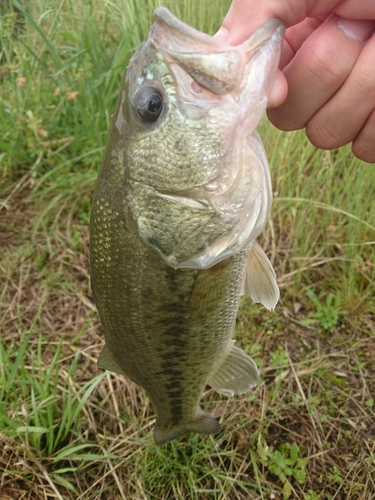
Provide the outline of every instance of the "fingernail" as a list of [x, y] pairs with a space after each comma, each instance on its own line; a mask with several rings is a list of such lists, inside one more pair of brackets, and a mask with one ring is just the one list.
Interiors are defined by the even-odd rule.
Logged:
[[358, 43], [361, 43], [369, 39], [374, 30], [374, 26], [373, 22], [364, 20], [352, 20], [341, 18], [337, 21], [337, 26], [350, 38], [354, 40]]
[[226, 42], [229, 37], [229, 31], [223, 27], [222, 26], [214, 36], [217, 39], [221, 41]]

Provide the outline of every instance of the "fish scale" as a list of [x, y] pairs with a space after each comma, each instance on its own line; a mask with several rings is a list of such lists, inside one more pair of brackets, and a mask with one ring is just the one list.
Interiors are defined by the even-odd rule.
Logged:
[[149, 35], [129, 63], [116, 109], [112, 117], [110, 132], [93, 199], [90, 226], [90, 269], [92, 289], [104, 331], [105, 345], [97, 365], [127, 377], [144, 388], [157, 414], [154, 436], [156, 444], [163, 444], [188, 432], [215, 434], [220, 431], [220, 422], [200, 409], [199, 402], [207, 382], [218, 392], [227, 396], [246, 393], [256, 384], [258, 372], [254, 361], [231, 340], [241, 296], [244, 292], [271, 310], [276, 304], [279, 294], [273, 267], [255, 241], [266, 223], [272, 196], [267, 160], [260, 139], [255, 130], [267, 103], [267, 95], [276, 71], [284, 30], [280, 21], [269, 21], [240, 47], [231, 47], [182, 23], [165, 8], [157, 8]]
[[[175, 190], [181, 191], [204, 184], [211, 176], [210, 172], [215, 172], [215, 168], [223, 156], [223, 145], [219, 134], [215, 131], [205, 132], [201, 123], [196, 124], [193, 120], [189, 120], [190, 137], [188, 139], [182, 130], [186, 127], [186, 121], [177, 113], [173, 123], [163, 123], [160, 129], [154, 131], [152, 141], [164, 141], [163, 155], [156, 155], [150, 145], [150, 136], [147, 135], [136, 142], [131, 142], [128, 146], [128, 155], [134, 158], [131, 164], [127, 166], [129, 177], [137, 181], [166, 191]], [[175, 176], [167, 175], [176, 170], [179, 170], [178, 183]], [[201, 138], [204, 132], [205, 139]], [[208, 150], [210, 155], [208, 159]]]

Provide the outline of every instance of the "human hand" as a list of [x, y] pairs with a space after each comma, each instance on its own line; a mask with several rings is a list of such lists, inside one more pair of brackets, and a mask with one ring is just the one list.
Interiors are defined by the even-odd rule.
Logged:
[[280, 64], [280, 69], [269, 97], [268, 117], [273, 124], [282, 130], [294, 130], [304, 128], [309, 139], [315, 146], [324, 149], [333, 149], [351, 142], [354, 155], [367, 162], [375, 162], [375, 0], [260, 0], [234, 0], [221, 29], [216, 36], [230, 44], [237, 45], [245, 40], [269, 18], [280, 18], [287, 28]]

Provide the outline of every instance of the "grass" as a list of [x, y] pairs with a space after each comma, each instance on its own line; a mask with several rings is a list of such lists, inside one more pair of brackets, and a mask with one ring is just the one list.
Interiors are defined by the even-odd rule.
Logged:
[[[308, 143], [303, 133], [280, 133], [264, 121], [260, 128], [270, 160], [275, 198], [270, 220], [261, 242], [275, 265], [282, 297], [273, 314], [244, 298], [239, 313], [235, 337], [255, 358], [261, 370], [261, 381], [251, 394], [227, 400], [207, 389], [201, 403], [222, 421], [224, 431], [217, 437], [190, 436], [159, 448], [151, 441], [154, 413], [144, 392], [122, 376], [103, 374], [95, 364], [104, 341], [88, 283], [88, 219], [92, 192], [120, 82], [127, 61], [146, 34], [156, 2], [148, 1], [141, 10], [137, 1], [38, 0], [34, 2], [2, 2], [0, 41], [0, 319], [0, 500], [19, 499], [231, 499], [368, 499], [375, 493], [375, 372], [373, 358], [375, 346], [375, 211], [375, 169], [355, 159], [347, 148], [329, 152], [319, 151]], [[173, 0], [162, 2], [187, 22], [212, 34], [219, 26], [230, 2], [217, 1], [214, 9], [206, 2]]]

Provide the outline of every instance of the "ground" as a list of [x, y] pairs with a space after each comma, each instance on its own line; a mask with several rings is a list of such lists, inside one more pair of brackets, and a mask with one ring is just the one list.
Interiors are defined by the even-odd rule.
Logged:
[[[373, 360], [375, 345], [374, 314], [368, 313], [357, 317], [343, 313], [329, 331], [306, 308], [304, 300], [291, 304], [281, 285], [282, 299], [275, 312], [270, 313], [244, 298], [239, 314], [236, 333], [240, 345], [249, 347], [260, 368], [262, 381], [250, 395], [228, 399], [214, 394], [208, 386], [201, 403], [223, 423], [223, 433], [217, 437], [191, 436], [158, 449], [152, 442], [153, 411], [143, 391], [125, 378], [115, 375], [102, 375], [95, 364], [104, 341], [89, 286], [88, 265], [88, 226], [80, 217], [67, 215], [48, 232], [39, 221], [40, 207], [30, 196], [33, 181], [26, 176], [5, 192], [6, 208], [0, 211], [2, 316], [3, 371], [9, 367], [7, 391], [3, 389], [3, 409], [15, 431], [2, 434], [0, 499], [95, 498], [247, 498], [369, 499], [375, 490], [374, 458], [375, 428], [374, 408], [375, 370]], [[54, 408], [51, 422], [59, 426], [73, 406], [84, 399], [81, 411], [58, 438], [41, 429], [45, 421], [42, 385]], [[28, 436], [27, 425], [40, 430]], [[90, 388], [90, 380], [103, 376]], [[20, 363], [22, 369], [11, 372]]]

